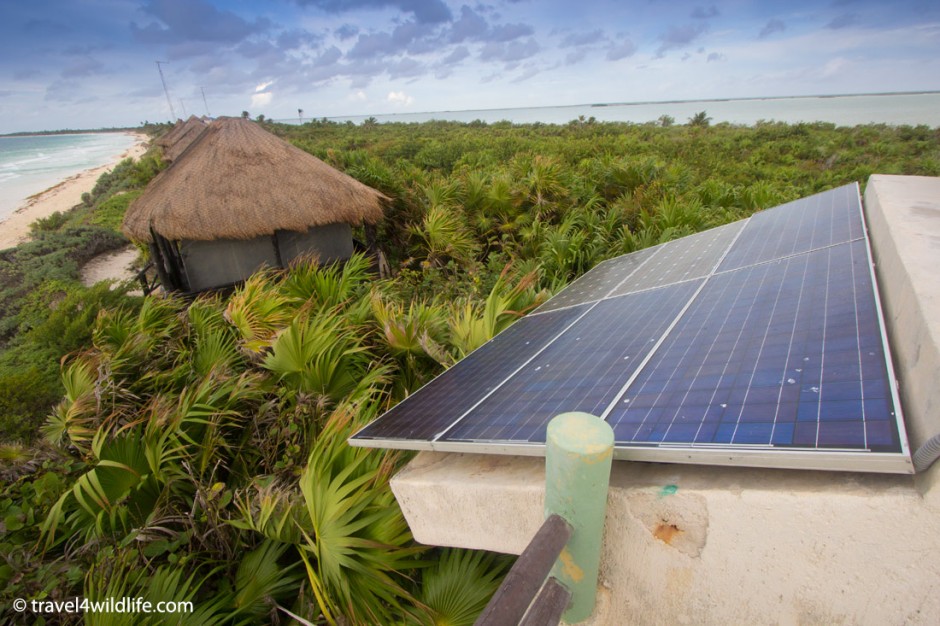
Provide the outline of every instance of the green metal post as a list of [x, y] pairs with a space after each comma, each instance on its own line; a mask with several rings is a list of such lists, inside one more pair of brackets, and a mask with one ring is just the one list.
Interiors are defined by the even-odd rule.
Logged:
[[576, 623], [587, 619], [594, 609], [602, 539], [606, 510], [614, 438], [612, 428], [603, 420], [587, 413], [573, 412], [559, 415], [552, 419], [547, 428], [545, 515], [558, 514], [568, 521], [574, 531], [550, 574], [571, 591], [571, 601], [563, 617], [567, 623]]

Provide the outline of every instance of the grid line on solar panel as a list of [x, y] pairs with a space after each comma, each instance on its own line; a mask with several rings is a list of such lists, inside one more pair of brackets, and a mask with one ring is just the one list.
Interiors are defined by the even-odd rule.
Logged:
[[844, 449], [900, 452], [899, 434], [872, 288], [865, 241], [861, 240], [713, 276], [687, 313], [630, 388], [609, 407], [608, 416], [618, 444], [659, 444], [775, 446], [805, 449]]
[[584, 274], [533, 312], [532, 316], [564, 307], [593, 302], [604, 298], [627, 277], [631, 275], [646, 263], [648, 259], [657, 253], [660, 247], [652, 247], [604, 261]]
[[643, 267], [643, 272], [634, 274], [623, 281], [613, 291], [611, 295], [616, 296], [694, 279], [705, 277], [714, 272], [718, 264], [733, 244], [744, 226], [744, 220], [718, 227], [663, 244], [661, 252], [647, 262]]
[[725, 271], [855, 240], [864, 237], [860, 198], [856, 183], [845, 186], [759, 212], [751, 216], [738, 240], [720, 266], [719, 271]]
[[516, 369], [522, 365], [588, 309], [583, 305], [519, 320], [416, 392], [402, 401], [356, 434], [353, 439], [407, 439], [430, 440], [444, 430]]
[[569, 411], [583, 411], [595, 414], [607, 404], [650, 350], [660, 341], [663, 334], [702, 283], [701, 279], [605, 300], [596, 303], [586, 315], [573, 324], [545, 350], [480, 403], [441, 437], [449, 441], [472, 440], [526, 441], [544, 441], [546, 423], [557, 414]]

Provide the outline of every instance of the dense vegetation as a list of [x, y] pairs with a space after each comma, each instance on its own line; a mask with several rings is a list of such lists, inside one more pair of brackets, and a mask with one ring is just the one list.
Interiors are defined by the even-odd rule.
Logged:
[[[198, 613], [165, 617], [174, 623], [287, 623], [290, 613], [316, 621], [360, 623], [471, 623], [507, 566], [504, 558], [459, 550], [429, 550], [414, 543], [387, 484], [407, 455], [348, 447], [347, 436], [601, 260], [744, 217], [753, 211], [880, 173], [940, 175], [940, 133], [930, 128], [761, 123], [753, 127], [713, 126], [704, 113], [683, 126], [611, 124], [577, 120], [566, 126], [458, 123], [340, 125], [326, 122], [266, 127], [392, 198], [379, 238], [397, 275], [378, 281], [358, 256], [343, 267], [320, 268], [305, 262], [286, 272], [258, 274], [229, 296], [205, 296], [188, 303], [176, 298], [127, 298], [121, 291], [76, 286], [73, 269], [85, 259], [65, 251], [46, 280], [30, 244], [0, 254], [5, 270], [34, 281], [3, 312], [6, 336], [0, 394], [4, 488], [0, 496], [0, 604], [9, 608], [12, 598], [141, 596], [153, 601], [195, 599]], [[39, 239], [78, 237], [94, 226], [112, 233], [130, 199], [161, 166], [156, 159], [124, 164], [95, 188], [84, 207], [36, 226]], [[61, 391], [28, 392], [33, 380], [22, 364], [58, 371], [61, 358]], [[28, 446], [37, 424], [24, 407], [47, 414], [40, 439]], [[91, 624], [122, 621], [98, 615], [85, 617]], [[50, 242], [49, 251], [76, 249]], [[27, 279], [3, 283], [11, 290]]]

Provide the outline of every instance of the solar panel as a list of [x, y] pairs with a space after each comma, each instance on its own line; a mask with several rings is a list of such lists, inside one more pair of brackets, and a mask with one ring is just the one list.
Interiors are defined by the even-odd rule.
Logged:
[[735, 223], [602, 263], [558, 295], [351, 438], [353, 445], [542, 455], [547, 422], [558, 413], [576, 410], [597, 414], [610, 422], [616, 436], [615, 458], [657, 461], [896, 472], [912, 471], [873, 275], [857, 185], [850, 185], [771, 209]]
[[713, 271], [743, 227], [743, 222], [737, 222], [666, 243], [656, 248], [657, 252], [643, 267], [641, 272], [636, 272], [625, 280], [614, 290], [612, 295], [619, 295], [693, 279], [705, 277]]
[[566, 332], [480, 403], [467, 415], [444, 434], [443, 440], [494, 440], [544, 442], [547, 422], [560, 412], [577, 411], [600, 414], [624, 383], [633, 363], [641, 362], [661, 338], [666, 328], [676, 316], [702, 281], [698, 280], [598, 302]]
[[564, 307], [597, 301], [607, 296], [615, 288], [623, 282], [625, 278], [630, 276], [650, 258], [657, 253], [662, 246], [656, 246], [604, 261], [583, 275], [533, 312], [534, 315]]
[[886, 359], [881, 345], [864, 241], [859, 240], [764, 264], [755, 265], [714, 276], [629, 390], [605, 411], [619, 444], [657, 444], [661, 443], [759, 445], [807, 448], [862, 449], [900, 453], [900, 439], [886, 378], [878, 375]]
[[497, 385], [541, 350], [567, 326], [587, 310], [588, 306], [579, 306], [521, 319], [400, 403], [357, 434], [357, 439], [388, 439], [423, 440], [432, 439], [451, 425], [453, 421], [479, 401]]
[[736, 245], [731, 249], [722, 264], [721, 270], [733, 269], [865, 237], [857, 185], [847, 185], [755, 214], [747, 222]]

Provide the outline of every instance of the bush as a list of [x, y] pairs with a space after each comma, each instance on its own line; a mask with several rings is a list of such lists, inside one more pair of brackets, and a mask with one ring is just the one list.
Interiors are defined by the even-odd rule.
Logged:
[[41, 424], [62, 393], [62, 389], [55, 374], [43, 371], [39, 368], [35, 367], [22, 371], [7, 371], [0, 374], [0, 442], [31, 442], [35, 437]]

